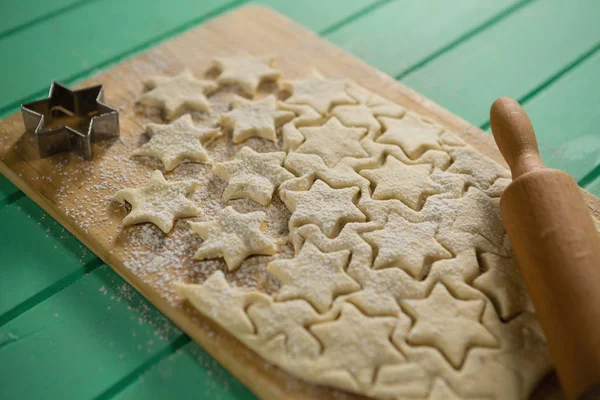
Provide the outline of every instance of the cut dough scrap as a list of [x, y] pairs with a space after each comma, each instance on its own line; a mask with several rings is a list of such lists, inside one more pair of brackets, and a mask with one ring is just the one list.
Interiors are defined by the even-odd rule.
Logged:
[[360, 174], [368, 179], [375, 184], [375, 189], [372, 195], [372, 199], [379, 200], [398, 199], [413, 209], [417, 210], [421, 208], [423, 196], [438, 193], [440, 190], [439, 185], [430, 179], [432, 168], [431, 164], [427, 164], [407, 165], [392, 156], [388, 156], [383, 166], [376, 169], [367, 169], [360, 171]]
[[370, 132], [378, 133], [382, 130], [379, 121], [375, 118], [382, 116], [393, 118], [400, 118], [405, 114], [406, 110], [402, 107], [355, 84], [350, 84], [347, 89], [347, 93], [360, 103], [355, 105], [340, 105], [333, 108], [332, 115], [336, 117], [345, 125], [351, 127], [363, 127], [368, 128]]
[[499, 178], [503, 178], [510, 179], [510, 172], [505, 168], [496, 163], [474, 149], [469, 147], [455, 147], [446, 149], [452, 158], [453, 162], [447, 170], [449, 173], [470, 175], [470, 183], [481, 190], [486, 190]]
[[262, 81], [269, 80], [276, 80], [282, 75], [281, 72], [273, 67], [275, 61], [275, 57], [219, 57], [214, 59], [214, 63], [221, 71], [220, 75], [216, 78], [219, 85], [228, 85], [232, 84], [237, 85], [247, 94], [251, 96], [255, 95], [258, 87]]
[[277, 251], [277, 247], [274, 241], [261, 231], [261, 226], [265, 223], [266, 213], [259, 211], [245, 214], [236, 212], [232, 207], [226, 207], [220, 212], [218, 220], [209, 222], [190, 222], [190, 228], [204, 240], [194, 257], [199, 260], [223, 257], [230, 272], [240, 267], [244, 259], [251, 255], [274, 255]]
[[154, 224], [162, 230], [165, 234], [170, 232], [176, 219], [196, 216], [200, 213], [196, 205], [186, 197], [192, 193], [200, 182], [193, 180], [188, 180], [173, 182], [168, 182], [160, 171], [156, 170], [152, 174], [148, 182], [139, 188], [129, 188], [118, 191], [115, 195], [116, 200], [122, 203], [126, 202], [131, 205], [132, 210], [123, 220], [124, 225], [128, 225], [149, 222]]
[[326, 317], [320, 316], [310, 304], [303, 299], [280, 302], [268, 302], [255, 303], [248, 308], [247, 313], [257, 328], [257, 336], [263, 340], [267, 340], [281, 334], [285, 335], [285, 347], [290, 356], [297, 358], [307, 358], [314, 359], [321, 353], [321, 347], [317, 339], [308, 331], [306, 327], [315, 323], [325, 321]]
[[382, 117], [378, 119], [384, 127], [384, 132], [376, 141], [380, 143], [390, 144], [400, 146], [411, 159], [415, 159], [421, 156], [427, 150], [431, 149], [438, 150], [442, 148], [440, 142], [440, 134], [443, 132], [441, 128], [424, 120], [416, 114], [411, 112], [407, 112], [404, 117], [400, 119]]
[[432, 346], [440, 350], [455, 368], [460, 368], [468, 350], [472, 347], [479, 346], [493, 347], [498, 345], [497, 339], [482, 325], [480, 321], [485, 305], [484, 300], [462, 300], [454, 298], [447, 290], [443, 284], [436, 285], [428, 298], [419, 300], [404, 300], [402, 304], [404, 309], [415, 321], [407, 337], [408, 344]]
[[334, 321], [315, 324], [310, 327], [311, 332], [320, 340], [324, 347], [323, 353], [316, 361], [319, 369], [326, 370], [347, 370], [362, 388], [369, 388], [374, 380], [377, 369], [383, 365], [403, 363], [405, 359], [398, 349], [394, 347], [390, 339], [397, 322], [394, 318], [386, 317], [367, 317], [350, 304], [343, 304], [340, 317]]
[[350, 128], [346, 127], [336, 118], [330, 118], [324, 125], [315, 127], [302, 127], [298, 129], [306, 140], [296, 150], [296, 152], [308, 154], [316, 154], [320, 156], [328, 167], [333, 167], [345, 157], [368, 157], [369, 155], [361, 145], [360, 140], [368, 131], [364, 128]]
[[324, 233], [329, 237], [336, 235], [344, 224], [350, 222], [362, 222], [366, 220], [365, 215], [355, 206], [353, 200], [361, 190], [357, 187], [353, 187], [341, 189], [333, 189], [321, 180], [317, 180], [312, 185], [308, 191], [286, 191], [283, 200], [287, 207], [292, 213], [289, 223], [289, 228], [291, 232], [295, 227], [307, 224], [314, 224], [321, 228]]
[[366, 105], [371, 111], [374, 116], [384, 116], [392, 118], [401, 118], [406, 112], [405, 108], [383, 97], [378, 95], [367, 89], [353, 82], [350, 82], [347, 88], [347, 93], [361, 104]]
[[213, 168], [213, 172], [220, 178], [228, 182], [228, 185], [223, 194], [223, 198], [227, 201], [234, 199], [249, 198], [266, 207], [271, 201], [273, 193], [281, 183], [287, 180], [296, 177], [281, 166], [285, 157], [285, 152], [261, 153], [257, 153], [249, 147], [243, 147], [237, 154], [234, 160], [216, 164]]
[[277, 260], [270, 263], [267, 268], [270, 274], [282, 282], [283, 286], [275, 295], [276, 300], [281, 301], [301, 298], [305, 299], [313, 305], [318, 312], [323, 313], [329, 309], [335, 296], [359, 290], [360, 286], [345, 273], [344, 269], [348, 262], [350, 250], [327, 253], [323, 253], [316, 246], [309, 242], [305, 242], [300, 251], [293, 259]]
[[475, 187], [469, 187], [468, 191], [461, 198], [447, 198], [435, 195], [428, 198], [423, 208], [422, 213], [425, 218], [439, 221], [439, 229], [436, 237], [440, 242], [454, 253], [458, 253], [470, 248], [476, 248], [480, 250], [502, 254], [506, 253], [505, 240], [506, 233], [500, 217], [499, 198], [491, 198]]
[[425, 286], [413, 278], [400, 268], [388, 268], [381, 270], [376, 270], [366, 267], [364, 268], [353, 268], [348, 270], [349, 275], [353, 277], [361, 286], [362, 290], [356, 292], [347, 297], [346, 301], [353, 303], [360, 309], [372, 316], [394, 316], [398, 318], [405, 318], [400, 315], [401, 311], [397, 300], [404, 297], [414, 298], [423, 297], [425, 294]]
[[452, 255], [433, 238], [437, 227], [434, 222], [411, 223], [396, 213], [391, 213], [383, 229], [365, 233], [361, 236], [377, 249], [377, 256], [373, 264], [374, 269], [393, 267], [398, 267], [409, 273], [413, 277], [419, 279], [427, 272], [424, 267], [427, 262], [432, 259], [450, 258]]
[[293, 119], [295, 115], [293, 112], [278, 110], [275, 96], [271, 95], [259, 101], [250, 101], [238, 96], [231, 102], [232, 110], [221, 115], [220, 119], [223, 126], [233, 130], [233, 143], [237, 144], [243, 142], [252, 137], [258, 137], [277, 142], [276, 128], [284, 123]]
[[311, 107], [307, 105], [301, 105], [291, 104], [283, 102], [279, 102], [278, 107], [280, 109], [286, 111], [294, 112], [296, 115], [292, 122], [296, 127], [301, 126], [317, 125], [322, 123], [325, 120], [324, 117]]
[[433, 263], [425, 282], [426, 287], [433, 287], [436, 283], [441, 282], [452, 294], [464, 294], [465, 287], [468, 287], [480, 273], [480, 269], [475, 249], [471, 248], [464, 251], [458, 254], [453, 258], [439, 260]]
[[254, 333], [255, 328], [245, 311], [251, 304], [267, 304], [271, 303], [271, 298], [255, 290], [242, 289], [235, 287], [231, 287], [225, 278], [224, 274], [220, 271], [215, 271], [202, 285], [179, 283], [175, 284], [176, 291], [183, 297], [189, 300], [194, 307], [201, 312], [235, 335]]
[[529, 302], [530, 301], [527, 294], [527, 289], [524, 283], [516, 260], [513, 258], [508, 259], [491, 253], [485, 253], [481, 257], [485, 272], [473, 281], [473, 286], [480, 290], [493, 301], [498, 308], [499, 315], [504, 319], [509, 319], [518, 314], [526, 310]]
[[309, 76], [304, 79], [298, 80], [287, 81], [283, 83], [284, 88], [291, 91], [292, 95], [286, 100], [287, 103], [294, 104], [302, 104], [309, 105], [319, 113], [324, 114], [328, 112], [332, 106], [340, 104], [353, 104], [357, 102], [345, 92], [348, 82], [345, 80], [330, 80], [325, 78], [314, 69]]
[[458, 396], [443, 379], [437, 379], [434, 383], [428, 398], [428, 400], [463, 400], [463, 398]]
[[197, 79], [190, 70], [186, 69], [176, 76], [172, 77], [154, 77], [149, 79], [144, 82], [145, 86], [150, 90], [142, 95], [139, 99], [140, 103], [145, 105], [162, 108], [164, 110], [166, 119], [170, 121], [184, 114], [186, 109], [190, 109], [202, 111], [210, 111], [210, 104], [206, 96], [217, 89], [217, 84], [211, 81], [201, 80]]
[[170, 171], [174, 169], [186, 160], [197, 162], [205, 162], [209, 160], [208, 155], [201, 142], [212, 140], [221, 135], [218, 129], [203, 129], [199, 128], [194, 125], [190, 114], [186, 114], [167, 125], [159, 124], [149, 124], [145, 127], [145, 131], [150, 137], [149, 141], [133, 152], [134, 156], [147, 156], [160, 158], [166, 170]]

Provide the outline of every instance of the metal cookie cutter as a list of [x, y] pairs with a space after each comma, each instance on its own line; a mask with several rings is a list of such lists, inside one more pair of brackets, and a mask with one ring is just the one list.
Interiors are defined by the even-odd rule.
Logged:
[[38, 145], [39, 155], [43, 158], [67, 151], [72, 151], [87, 161], [92, 159], [92, 142], [119, 136], [119, 126], [118, 111], [103, 103], [103, 86], [100, 85], [73, 91], [57, 82], [52, 82], [48, 98], [20, 105], [26, 130], [35, 134]]

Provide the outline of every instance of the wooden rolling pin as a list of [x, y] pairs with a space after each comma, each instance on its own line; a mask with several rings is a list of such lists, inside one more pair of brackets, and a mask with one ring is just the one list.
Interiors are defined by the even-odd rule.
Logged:
[[564, 172], [547, 168], [541, 161], [533, 128], [527, 115], [517, 101], [503, 96], [495, 101], [491, 108], [490, 117], [491, 126], [496, 143], [511, 169], [513, 181], [503, 193], [500, 203], [501, 215], [523, 276], [547, 339], [549, 350], [567, 399], [600, 399], [600, 238], [579, 187], [571, 176]]

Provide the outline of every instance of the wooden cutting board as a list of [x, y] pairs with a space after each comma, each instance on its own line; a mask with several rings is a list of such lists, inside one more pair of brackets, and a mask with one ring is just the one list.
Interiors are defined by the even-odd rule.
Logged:
[[[189, 68], [201, 77], [209, 68], [213, 57], [244, 51], [252, 55], [275, 55], [287, 78], [303, 77], [314, 67], [329, 78], [349, 78], [391, 100], [423, 115], [436, 120], [448, 130], [457, 134], [479, 151], [500, 163], [505, 163], [489, 135], [415, 92], [287, 19], [264, 7], [248, 6], [213, 20], [128, 61], [122, 63], [82, 83], [81, 86], [105, 84], [105, 102], [120, 109], [121, 134], [124, 138], [143, 129], [138, 113], [129, 111], [141, 87], [143, 79], [156, 74], [176, 74], [184, 68]], [[260, 397], [268, 399], [340, 398], [339, 392], [303, 383], [265, 362], [239, 342], [208, 321], [197, 321], [196, 317], [180, 308], [173, 307], [156, 291], [131, 272], [124, 264], [125, 257], [115, 238], [120, 235], [122, 215], [117, 213], [90, 225], [88, 212], [92, 212], [115, 193], [102, 189], [102, 174], [91, 178], [96, 180], [95, 191], [89, 192], [89, 185], [81, 183], [84, 176], [89, 180], [90, 165], [67, 154], [40, 160], [35, 143], [29, 135], [25, 135], [20, 112], [0, 122], [0, 171], [109, 265], [255, 393]], [[591, 211], [600, 220], [600, 200], [585, 192], [585, 196]], [[95, 157], [91, 164], [106, 163], [111, 151], [95, 147]], [[357, 396], [345, 394], [341, 397], [353, 398]], [[115, 159], [114, 168], [120, 167]]]

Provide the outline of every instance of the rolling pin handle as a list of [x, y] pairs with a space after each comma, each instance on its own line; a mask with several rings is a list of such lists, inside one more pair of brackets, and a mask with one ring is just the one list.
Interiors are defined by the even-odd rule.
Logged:
[[533, 127], [526, 113], [516, 100], [508, 97], [501, 97], [494, 102], [491, 108], [490, 115], [490, 124], [496, 142], [503, 156], [509, 165], [514, 179], [526, 173], [539, 169], [546, 168], [539, 155], [538, 146]]

